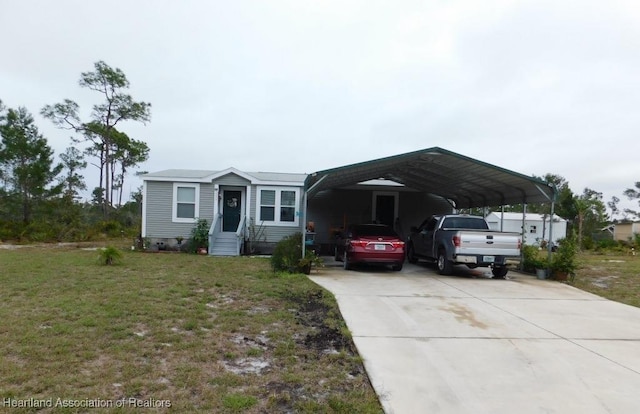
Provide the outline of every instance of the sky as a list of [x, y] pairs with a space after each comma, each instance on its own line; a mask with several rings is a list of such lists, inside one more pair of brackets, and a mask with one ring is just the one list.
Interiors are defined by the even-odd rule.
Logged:
[[[0, 99], [9, 107], [26, 106], [57, 155], [70, 145], [71, 132], [57, 129], [39, 114], [42, 107], [69, 98], [79, 103], [84, 119], [88, 119], [92, 105], [100, 103], [100, 96], [77, 85], [81, 73], [94, 70], [94, 62], [101, 61], [126, 73], [134, 100], [152, 103], [150, 123], [127, 123], [118, 128], [133, 138], [145, 141], [151, 149], [150, 158], [139, 170], [152, 172], [172, 168], [308, 173], [436, 146], [526, 175], [558, 174], [566, 179], [575, 194], [587, 187], [603, 193], [605, 202], [616, 196], [622, 200], [621, 205], [638, 208], [621, 194], [640, 180], [640, 3], [636, 0], [525, 0], [353, 1], [315, 0], [264, 1], [146, 0], [101, 2], [81, 0], [0, 0]], [[85, 174], [90, 189], [97, 185], [97, 168], [89, 166]], [[125, 184], [135, 190], [141, 183], [133, 176]]]

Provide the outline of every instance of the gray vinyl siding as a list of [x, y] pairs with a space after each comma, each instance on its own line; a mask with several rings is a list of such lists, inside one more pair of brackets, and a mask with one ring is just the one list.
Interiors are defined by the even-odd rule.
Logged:
[[236, 186], [243, 187], [248, 185], [249, 181], [241, 177], [234, 174], [228, 174], [215, 180], [214, 179], [214, 184], [226, 186]]
[[[172, 221], [173, 197], [173, 182], [153, 181], [147, 181], [146, 199], [146, 227], [145, 235], [149, 238], [167, 238], [172, 239], [176, 237], [181, 236], [185, 238], [189, 237], [194, 226], [194, 223], [176, 223]], [[212, 184], [204, 183], [200, 183], [199, 214], [200, 218], [207, 219], [210, 224], [213, 217], [213, 188]]]
[[[282, 238], [302, 231], [304, 226], [301, 216], [299, 226], [271, 226], [262, 224], [256, 221], [258, 204], [257, 190], [257, 186], [253, 186], [251, 186], [251, 197], [250, 216], [253, 223], [256, 229], [259, 229], [260, 233], [259, 241], [263, 241], [269, 243], [276, 243], [282, 239]], [[301, 201], [303, 192], [301, 189], [299, 197], [301, 199], [297, 200], [297, 211], [302, 212]], [[283, 186], [275, 186], [279, 188]]]

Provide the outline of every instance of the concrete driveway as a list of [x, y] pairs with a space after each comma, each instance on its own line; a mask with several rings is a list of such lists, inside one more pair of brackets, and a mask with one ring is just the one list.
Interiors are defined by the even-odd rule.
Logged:
[[640, 413], [640, 309], [610, 301], [557, 282], [537, 279], [531, 276], [510, 271], [508, 280], [492, 280], [489, 273], [462, 271], [453, 276], [439, 276], [430, 266], [406, 264], [402, 272], [369, 268], [352, 271], [345, 271], [331, 263], [310, 279], [334, 293], [375, 389], [387, 413], [519, 413]]

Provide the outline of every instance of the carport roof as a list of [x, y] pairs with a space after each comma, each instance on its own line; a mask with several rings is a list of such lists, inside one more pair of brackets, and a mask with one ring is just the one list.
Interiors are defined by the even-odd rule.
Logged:
[[416, 190], [434, 194], [449, 200], [458, 208], [463, 208], [526, 203], [551, 202], [555, 190], [553, 186], [541, 180], [483, 162], [437, 147], [417, 151], [321, 171], [310, 174], [305, 181], [305, 188], [310, 199], [321, 190], [343, 187], [374, 179], [384, 179], [394, 181]]

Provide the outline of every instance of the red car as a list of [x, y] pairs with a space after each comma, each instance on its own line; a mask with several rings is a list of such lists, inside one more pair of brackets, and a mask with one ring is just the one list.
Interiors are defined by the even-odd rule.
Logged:
[[374, 224], [362, 224], [351, 226], [344, 236], [344, 238], [338, 239], [335, 252], [336, 260], [343, 260], [343, 265], [346, 270], [350, 269], [353, 265], [362, 263], [379, 264], [391, 264], [393, 270], [398, 271], [402, 269], [405, 258], [405, 243], [392, 228], [386, 225]]

